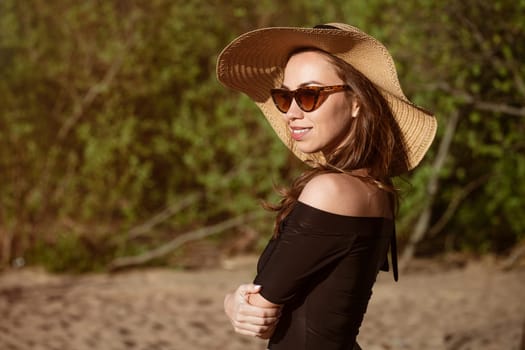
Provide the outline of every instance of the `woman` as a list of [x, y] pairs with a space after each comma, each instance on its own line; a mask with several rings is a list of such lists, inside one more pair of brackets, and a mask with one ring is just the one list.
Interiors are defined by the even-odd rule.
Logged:
[[274, 236], [259, 259], [254, 284], [243, 285], [225, 298], [225, 311], [237, 332], [269, 339], [269, 349], [358, 349], [356, 339], [379, 269], [388, 269], [387, 254], [391, 244], [394, 276], [397, 281], [394, 218], [397, 197], [390, 178], [416, 167], [429, 147], [436, 132], [436, 120], [430, 113], [412, 104], [403, 94], [391, 56], [381, 43], [354, 27], [343, 24], [329, 24], [311, 28], [267, 28], [245, 33], [225, 48], [218, 59], [218, 78], [225, 85], [245, 93], [254, 100], [283, 142], [301, 159], [312, 167], [297, 178], [288, 190], [283, 191], [280, 204], [269, 207], [277, 212]]

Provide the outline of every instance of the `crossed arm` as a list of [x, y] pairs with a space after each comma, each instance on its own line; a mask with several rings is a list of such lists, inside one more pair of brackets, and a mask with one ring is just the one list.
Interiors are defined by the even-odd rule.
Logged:
[[258, 337], [264, 339], [270, 338], [274, 331], [280, 316], [281, 310], [281, 305], [271, 303], [259, 294], [261, 287], [253, 284], [242, 284], [235, 291], [226, 295], [224, 301], [224, 309], [235, 331], [240, 334]]

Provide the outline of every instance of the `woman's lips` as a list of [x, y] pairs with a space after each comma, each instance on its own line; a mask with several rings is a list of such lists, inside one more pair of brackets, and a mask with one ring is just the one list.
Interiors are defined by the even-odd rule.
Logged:
[[292, 138], [297, 141], [299, 141], [312, 129], [310, 128], [306, 128], [292, 127], [294, 128], [290, 128]]

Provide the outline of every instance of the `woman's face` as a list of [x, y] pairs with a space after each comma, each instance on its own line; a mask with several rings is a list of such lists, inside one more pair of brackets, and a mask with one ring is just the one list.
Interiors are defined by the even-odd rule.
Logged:
[[[292, 138], [296, 143], [299, 150], [305, 153], [314, 153], [320, 151], [326, 155], [334, 151], [342, 142], [348, 134], [352, 119], [352, 114], [356, 114], [357, 105], [352, 103], [345, 92], [341, 91], [320, 97], [325, 99], [320, 107], [310, 112], [305, 112], [301, 110], [294, 99], [287, 113], [282, 114], [286, 121]], [[282, 88], [292, 90], [307, 86], [323, 86], [344, 85], [345, 83], [338, 75], [333, 65], [326, 56], [321, 53], [313, 51], [307, 51], [296, 54], [290, 58], [285, 68]]]

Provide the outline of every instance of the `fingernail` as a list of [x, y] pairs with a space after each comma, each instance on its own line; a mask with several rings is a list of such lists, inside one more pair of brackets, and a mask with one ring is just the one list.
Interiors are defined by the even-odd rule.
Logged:
[[261, 285], [255, 285], [254, 288], [259, 289], [261, 288]]

